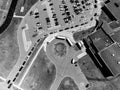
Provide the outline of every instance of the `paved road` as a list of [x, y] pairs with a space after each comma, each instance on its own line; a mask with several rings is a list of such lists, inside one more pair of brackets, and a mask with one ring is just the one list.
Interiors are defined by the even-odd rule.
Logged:
[[[72, 63], [71, 65], [71, 60], [77, 53], [78, 55], [78, 53], [69, 48], [67, 48], [67, 53], [64, 57], [60, 57], [60, 58], [55, 55], [53, 50], [52, 45], [57, 42], [57, 41], [59, 42], [57, 39], [56, 42], [54, 42], [55, 40], [50, 43], [49, 44], [46, 49], [47, 49], [46, 52], [47, 50], [47, 54], [50, 59], [55, 65], [57, 70], [55, 71], [57, 71], [56, 78], [54, 82], [51, 87], [51, 90], [57, 90], [58, 86], [60, 85], [61, 81], [63, 78], [68, 76], [72, 77], [80, 90], [86, 90], [85, 86], [81, 86], [84, 84], [84, 85], [89, 84], [89, 83], [85, 76], [81, 70], [80, 67], [75, 67]], [[74, 52], [74, 56], [73, 54]]]
[[[52, 57], [52, 55], [50, 55], [51, 50], [47, 50], [48, 55], [51, 60], [53, 61], [56, 66], [59, 73], [58, 74], [56, 77], [57, 78], [55, 82], [57, 84], [53, 84], [51, 88], [51, 90], [55, 90], [52, 88], [58, 87], [58, 85], [63, 77], [69, 75], [74, 78], [74, 79], [79, 87], [80, 88], [81, 88], [79, 84], [82, 83], [83, 83], [87, 84], [88, 82], [81, 70], [80, 68], [72, 66], [70, 63], [70, 61], [72, 57], [71, 53], [67, 53], [67, 55], [64, 59], [60, 59], [59, 62], [56, 62], [55, 58]], [[30, 50], [34, 44], [34, 42], [37, 40], [32, 41], [32, 45], [31, 46], [28, 50], [29, 51], [25, 51], [24, 47], [23, 38], [22, 34], [21, 25], [26, 24], [25, 20], [24, 22], [25, 18], [29, 18], [26, 16], [30, 14], [28, 13], [33, 9], [31, 8], [26, 15], [20, 25], [17, 33], [18, 42], [20, 50], [20, 56], [18, 61], [14, 68], [11, 72], [7, 79], [7, 80], [11, 79], [9, 80], [13, 80], [16, 74], [19, 70], [19, 69], [21, 66], [27, 55], [27, 54]], [[96, 23], [96, 21], [91, 21], [90, 23], [84, 26], [84, 25], [79, 27], [75, 27], [79, 29], [70, 29], [67, 31], [74, 31], [80, 29], [78, 30], [87, 29], [93, 25], [97, 24]], [[45, 33], [44, 33], [40, 35], [39, 36], [39, 37], [47, 33], [49, 33], [54, 30], [47, 31], [46, 29]], [[33, 6], [34, 8], [37, 7], [40, 9], [42, 7], [38, 7], [39, 5], [37, 6]], [[30, 66], [31, 66], [34, 61], [34, 58], [33, 60]], [[70, 33], [65, 33], [69, 36]], [[30, 17], [28, 21], [32, 19]], [[40, 16], [45, 16], [41, 14]], [[30, 28], [29, 30], [34, 30]], [[36, 59], [37, 55], [37, 53], [35, 57]], [[61, 28], [67, 27], [65, 26]], [[27, 71], [28, 71], [30, 67], [29, 67]], [[84, 90], [85, 90], [84, 86], [83, 89]], [[32, 26], [31, 23], [30, 25]], [[16, 1], [18, 0], [14, 0]], [[43, 20], [42, 22], [44, 22]], [[75, 22], [74, 24], [76, 24]], [[72, 52], [71, 50], [70, 52]], [[59, 83], [58, 81], [59, 79]], [[24, 80], [24, 77], [23, 78]]]

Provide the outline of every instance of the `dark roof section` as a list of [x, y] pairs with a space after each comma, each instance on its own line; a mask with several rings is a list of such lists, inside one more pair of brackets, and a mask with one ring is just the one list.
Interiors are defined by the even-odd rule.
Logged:
[[112, 14], [119, 22], [120, 18], [120, 1], [118, 0], [110, 0], [110, 2], [106, 4], [106, 5], [108, 9]]
[[102, 9], [107, 16], [112, 20], [110, 21], [116, 21], [117, 19], [116, 18], [106, 6], [103, 6]]
[[112, 72], [110, 70], [103, 61], [101, 57], [100, 57], [98, 53], [95, 49], [96, 48], [92, 49], [94, 48], [92, 47], [90, 42], [92, 42], [88, 40], [90, 39], [84, 39], [83, 41], [86, 48], [86, 51], [87, 53], [92, 59], [95, 64], [100, 70], [104, 76], [105, 77], [113, 76]]

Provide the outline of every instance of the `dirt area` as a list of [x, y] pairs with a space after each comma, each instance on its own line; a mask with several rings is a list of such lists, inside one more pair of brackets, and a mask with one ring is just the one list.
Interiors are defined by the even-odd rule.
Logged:
[[4, 77], [5, 78], [6, 78], [14, 66], [17, 61], [19, 54], [19, 49], [17, 41], [17, 35], [16, 37], [17, 33], [16, 33], [20, 20], [21, 19], [16, 19], [14, 18], [11, 23], [9, 27], [7, 28], [6, 33], [5, 31], [2, 35], [1, 33], [0, 40], [0, 76]]
[[67, 51], [66, 48], [67, 50], [67, 46], [63, 43], [59, 42], [55, 44], [54, 43], [54, 47], [55, 55], [56, 55], [60, 57], [62, 57], [66, 55]]
[[46, 54], [44, 51], [44, 49], [42, 48], [38, 56], [34, 62], [30, 70], [27, 75], [23, 81], [22, 86], [21, 84], [21, 88], [25, 89], [26, 90], [49, 90], [50, 87], [54, 79], [55, 79], [56, 71], [55, 65], [52, 63], [51, 63]]
[[79, 89], [74, 80], [70, 77], [64, 77], [59, 86], [57, 90], [79, 90]]

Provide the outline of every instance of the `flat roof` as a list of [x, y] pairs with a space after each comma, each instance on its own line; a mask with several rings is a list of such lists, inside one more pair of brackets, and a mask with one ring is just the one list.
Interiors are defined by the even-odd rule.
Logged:
[[100, 52], [99, 54], [102, 58], [105, 63], [109, 68], [115, 76], [119, 74], [120, 72], [120, 64], [118, 64], [120, 61], [120, 47], [116, 44], [114, 44], [112, 45], [106, 49]]
[[109, 37], [108, 36], [103, 30], [104, 29], [99, 28], [101, 29], [98, 30], [94, 33], [89, 36], [89, 37], [92, 41], [94, 45], [97, 49], [99, 51], [100, 51], [112, 44], [113, 44], [113, 42], [111, 38]]
[[116, 32], [114, 32], [111, 36], [111, 37], [115, 42], [120, 43], [120, 30]]
[[109, 1], [111, 2], [107, 3], [107, 7], [115, 17], [116, 19], [120, 20], [120, 9], [119, 11], [120, 8], [115, 5], [119, 3], [119, 0], [111, 0]]

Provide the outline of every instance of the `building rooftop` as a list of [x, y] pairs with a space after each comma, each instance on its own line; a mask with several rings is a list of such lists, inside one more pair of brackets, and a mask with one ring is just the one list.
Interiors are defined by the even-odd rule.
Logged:
[[91, 40], [94, 45], [98, 50], [99, 51], [103, 50], [105, 48], [114, 43], [112, 39], [104, 32], [102, 28], [99, 29], [94, 33], [89, 36]]
[[111, 37], [115, 42], [120, 43], [120, 30], [115, 32], [111, 35]]
[[120, 47], [116, 44], [114, 44], [112, 45], [106, 49], [100, 52], [99, 54], [105, 63], [109, 68], [113, 74], [113, 75], [117, 76], [116, 75], [120, 74], [120, 63], [119, 65], [120, 59]]
[[120, 20], [120, 1], [118, 0], [110, 0], [110, 2], [106, 4], [107, 7], [110, 11], [115, 17], [117, 20]]

